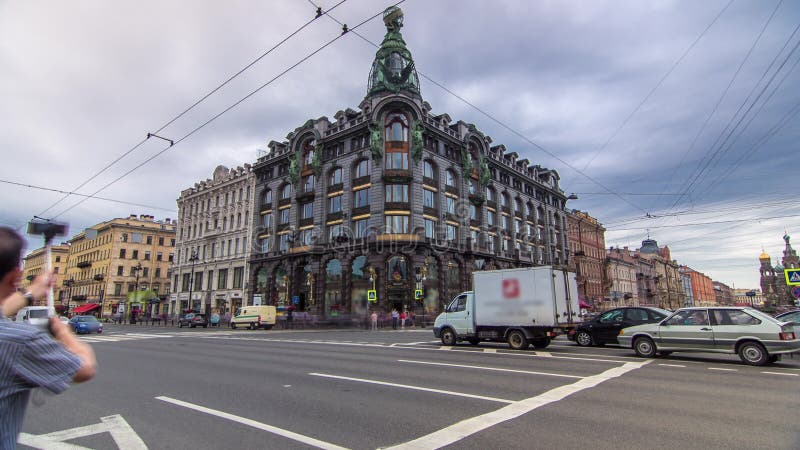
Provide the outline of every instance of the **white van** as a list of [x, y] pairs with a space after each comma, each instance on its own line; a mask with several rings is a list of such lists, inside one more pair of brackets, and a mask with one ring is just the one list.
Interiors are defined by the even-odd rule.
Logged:
[[275, 306], [261, 305], [257, 306], [244, 306], [237, 309], [230, 322], [230, 328], [235, 329], [239, 326], [251, 329], [262, 328], [269, 330], [276, 324], [276, 310]]
[[44, 329], [48, 329], [49, 316], [55, 315], [55, 311], [45, 306], [30, 306], [28, 307], [24, 307], [18, 311], [18, 312], [14, 321], [26, 323]]

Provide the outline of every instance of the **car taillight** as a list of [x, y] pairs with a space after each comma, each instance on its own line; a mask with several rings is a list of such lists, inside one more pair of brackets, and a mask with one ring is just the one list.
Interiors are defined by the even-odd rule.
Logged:
[[779, 332], [780, 340], [795, 340], [796, 338], [795, 333], [793, 332]]

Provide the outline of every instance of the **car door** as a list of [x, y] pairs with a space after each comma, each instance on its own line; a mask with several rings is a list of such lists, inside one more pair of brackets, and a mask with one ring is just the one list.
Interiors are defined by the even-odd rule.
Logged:
[[[652, 322], [649, 318], [647, 310], [642, 308], [625, 308], [623, 316], [623, 321], [621, 327], [621, 329], [639, 325], [646, 324]], [[613, 337], [614, 341], [612, 342], [616, 342], [616, 338], [619, 334], [619, 330]]]
[[456, 297], [448, 307], [448, 311], [447, 321], [455, 328], [457, 335], [461, 336], [473, 332], [473, 319], [470, 314], [471, 304], [468, 300], [471, 294], [467, 293], [463, 293]]
[[745, 336], [756, 336], [757, 332], [755, 326], [761, 324], [761, 320], [754, 317], [739, 309], [724, 309], [710, 309], [710, 316], [711, 322], [714, 332], [715, 348], [722, 351], [734, 351], [736, 343], [739, 338]]
[[714, 333], [709, 321], [707, 309], [685, 309], [677, 312], [659, 326], [659, 332], [658, 343], [660, 348], [676, 350], [694, 350], [706, 348], [710, 350], [714, 349]]
[[596, 321], [592, 329], [592, 335], [595, 342], [599, 344], [612, 342], [611, 343], [617, 342], [616, 338], [623, 326], [624, 318], [624, 309], [615, 309], [602, 314]]

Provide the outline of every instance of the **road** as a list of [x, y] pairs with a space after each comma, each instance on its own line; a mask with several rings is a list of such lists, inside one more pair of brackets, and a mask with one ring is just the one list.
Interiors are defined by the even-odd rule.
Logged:
[[560, 338], [544, 351], [513, 351], [500, 344], [441, 346], [429, 330], [384, 331], [338, 330], [241, 330], [109, 325], [103, 335], [81, 336], [95, 348], [100, 367], [97, 377], [58, 396], [36, 394], [26, 416], [20, 448], [170, 449], [261, 448], [457, 448], [461, 449], [558, 448], [640, 449], [676, 447], [706, 449], [800, 449], [797, 419], [800, 355], [767, 367], [750, 367], [730, 355], [686, 354], [648, 360], [636, 358], [630, 350], [612, 346], [584, 349]]

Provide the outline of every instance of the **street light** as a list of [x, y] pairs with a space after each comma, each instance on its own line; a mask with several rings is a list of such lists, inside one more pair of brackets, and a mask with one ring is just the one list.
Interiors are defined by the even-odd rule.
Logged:
[[427, 280], [428, 271], [429, 271], [428, 267], [428, 263], [427, 258], [420, 269], [421, 286], [422, 294], [422, 310], [420, 328], [424, 328], [425, 324], [425, 308], [426, 310], [425, 300], [426, 294], [425, 283]]
[[307, 273], [306, 278], [306, 283], [309, 288], [309, 304], [313, 309], [314, 313], [317, 313], [316, 308], [314, 302], [314, 284], [315, 278], [313, 273]]
[[193, 311], [195, 310], [194, 305], [192, 298], [192, 291], [194, 280], [194, 268], [195, 264], [199, 259], [196, 251], [192, 251], [189, 260], [191, 263], [190, 281], [189, 286], [189, 296], [188, 305], [191, 305]]
[[132, 267], [132, 271], [135, 272], [136, 276], [135, 282], [134, 297], [131, 301], [131, 305], [127, 308], [127, 312], [129, 316], [132, 320], [131, 312], [132, 314], [131, 307], [132, 303], [138, 300], [139, 294], [138, 295], [139, 285], [139, 278], [142, 267], [139, 261], [136, 266]]
[[65, 313], [68, 314], [69, 312], [69, 308], [71, 297], [71, 288], [74, 283], [74, 278], [68, 279], [63, 281], [63, 286], [67, 287], [68, 288], [67, 293], [67, 300], [66, 309]]

